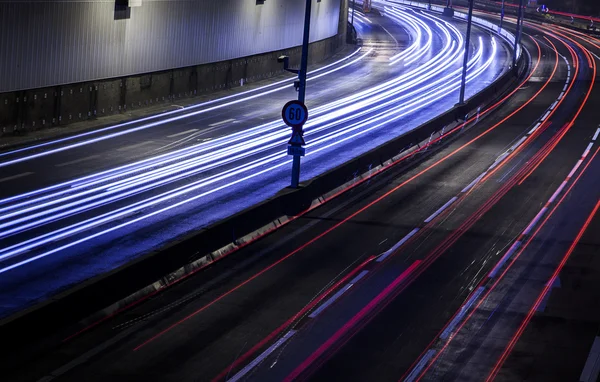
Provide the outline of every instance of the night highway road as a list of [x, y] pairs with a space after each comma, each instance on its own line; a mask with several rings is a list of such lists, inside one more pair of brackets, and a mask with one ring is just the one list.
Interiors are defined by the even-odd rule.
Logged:
[[[597, 282], [600, 275], [599, 243], [600, 174], [600, 93], [596, 87], [600, 41], [564, 28], [525, 22], [523, 41], [530, 71], [507, 97], [416, 157], [412, 156], [265, 237], [241, 249], [200, 272], [114, 317], [49, 335], [40, 342], [59, 345], [53, 353], [30, 350], [16, 354], [3, 360], [15, 368], [7, 375], [9, 380], [112, 381], [310, 380], [321, 381], [576, 381], [586, 371], [592, 345], [600, 333]], [[402, 34], [389, 19], [371, 16], [364, 23], [365, 45], [355, 58], [374, 47], [357, 68], [385, 75], [389, 59], [396, 52], [383, 26], [399, 39]], [[304, 177], [318, 173], [325, 154], [317, 162], [307, 158]], [[428, 107], [408, 118], [417, 124], [439, 109]], [[376, 145], [385, 134], [368, 133], [358, 140]], [[503, 65], [495, 63], [487, 70], [482, 85], [497, 73]], [[380, 112], [371, 101], [361, 121]], [[481, 62], [474, 67], [484, 67], [490, 46], [485, 44]], [[407, 119], [400, 119], [393, 125], [405, 129]], [[315, 115], [311, 126], [317, 131], [321, 123]], [[227, 126], [216, 130], [233, 134], [234, 127]], [[330, 131], [313, 134], [315, 143]], [[377, 77], [371, 86], [391, 80]], [[350, 149], [344, 145], [333, 148], [337, 152]], [[309, 152], [323, 146], [308, 144]], [[284, 170], [280, 181], [275, 188], [285, 184]], [[333, 103], [327, 92], [321, 96]], [[81, 150], [94, 150], [95, 144]], [[39, 160], [51, 161], [54, 155]]]
[[[285, 102], [296, 97], [290, 77], [274, 83], [199, 105], [87, 133], [1, 153], [0, 226], [0, 316], [4, 317], [90, 278], [118, 267], [173, 240], [265, 200], [289, 184], [290, 160], [285, 151], [290, 132], [280, 119], [280, 110]], [[303, 161], [301, 179], [308, 180], [424, 123], [452, 107], [457, 102], [464, 51], [464, 23], [443, 21], [439, 16], [400, 7], [390, 7], [385, 16], [357, 14], [355, 21], [362, 43], [359, 50], [349, 51], [309, 74], [308, 103], [310, 118], [305, 128], [307, 155]], [[508, 44], [480, 29], [474, 28], [467, 81], [467, 98], [483, 89], [510, 67], [511, 56]]]

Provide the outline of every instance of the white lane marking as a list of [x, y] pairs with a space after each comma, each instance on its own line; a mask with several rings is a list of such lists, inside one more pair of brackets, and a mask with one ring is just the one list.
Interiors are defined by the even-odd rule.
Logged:
[[580, 159], [573, 168], [569, 174], [567, 178], [571, 178], [575, 173], [582, 163], [583, 161], [584, 160]]
[[67, 166], [81, 163], [87, 161], [99, 158], [101, 156], [98, 154], [94, 155], [93, 155], [86, 157], [63, 163], [55, 165], [55, 167], [63, 167]]
[[516, 241], [509, 249], [507, 252], [496, 265], [488, 275], [489, 278], [493, 278], [495, 277], [497, 273], [504, 264], [513, 254], [520, 246], [521, 245], [521, 241]]
[[431, 221], [440, 214], [448, 207], [457, 200], [457, 197], [455, 196], [447, 202], [423, 222], [428, 223]]
[[362, 278], [370, 271], [367, 270], [363, 270], [356, 276], [345, 286], [326, 301], [308, 316], [310, 318], [316, 318], [319, 314], [333, 303]]
[[419, 228], [415, 228], [408, 234], [391, 248], [382, 255], [375, 261], [380, 262], [384, 261], [390, 254], [391, 254], [401, 246], [407, 241], [415, 234], [419, 231]]
[[496, 159], [495, 162], [500, 162], [506, 158], [509, 154], [509, 152], [505, 152]]
[[422, 370], [432, 357], [435, 355], [436, 351], [432, 349], [429, 349], [419, 362], [407, 377], [404, 381], [405, 382], [413, 382], [420, 374]]
[[368, 270], [364, 270], [362, 271], [350, 281], [350, 284], [355, 284], [366, 275], [369, 271]]
[[565, 92], [563, 92], [565, 91], [561, 92], [558, 98], [558, 100], [561, 100], [564, 96]]
[[480, 286], [472, 295], [466, 303], [461, 307], [460, 311], [454, 318], [448, 326], [442, 333], [440, 336], [440, 339], [445, 340], [448, 338], [456, 326], [462, 319], [467, 312], [478, 297], [482, 294], [486, 287]]
[[548, 202], [549, 204], [553, 203], [558, 196], [562, 191], [567, 184], [567, 181], [563, 181], [563, 182], [561, 185], [555, 192], [549, 200]]
[[198, 129], [192, 129], [182, 132], [166, 136], [168, 137], [166, 138], [173, 138], [184, 135], [198, 131]]
[[556, 101], [551, 105], [550, 110], [554, 110], [554, 109], [558, 103], [558, 101]]
[[228, 123], [233, 122], [236, 120], [234, 119], [228, 119], [215, 123], [207, 125], [210, 127], [215, 127], [223, 125]]
[[236, 382], [242, 378], [250, 371], [260, 363], [272, 353], [286, 341], [297, 332], [294, 330], [290, 330], [281, 338], [273, 344], [262, 353], [256, 358], [237, 373], [231, 378], [226, 381]]
[[593, 142], [591, 142], [587, 147], [585, 151], [584, 150], [583, 158], [587, 157], [587, 155], [588, 155], [590, 151], [593, 146]]
[[510, 151], [513, 151], [521, 145], [527, 138], [528, 137], [523, 137], [518, 141], [512, 146], [511, 145]]
[[543, 123], [539, 122], [526, 134], [529, 135], [530, 135], [534, 133], [542, 124]]
[[333, 303], [340, 297], [349, 289], [353, 286], [353, 283], [349, 283], [327, 300], [315, 310], [307, 317], [312, 318], [316, 318], [319, 314]]
[[549, 111], [547, 111], [541, 119], [541, 121], [545, 121], [548, 116], [549, 116], [551, 112]]
[[594, 53], [590, 51], [590, 52], [596, 59], [600, 60], [600, 57]]
[[487, 173], [487, 172], [488, 171], [484, 172], [475, 179], [467, 186], [461, 191], [461, 193], [465, 193], [468, 191], [480, 181]]
[[568, 84], [565, 84], [565, 85], [562, 90], [564, 92], [567, 90]]
[[540, 211], [531, 222], [523, 233], [523, 235], [528, 235], [530, 232], [537, 224], [541, 218], [546, 212], [547, 211], [547, 207], [543, 207]]
[[138, 148], [144, 146], [154, 143], [153, 141], [145, 141], [147, 142], [142, 142], [140, 143], [127, 146], [117, 149], [117, 151], [126, 151]]
[[592, 139], [592, 141], [595, 141], [598, 137], [600, 134], [600, 126], [596, 131]]
[[581, 382], [593, 382], [597, 381], [600, 373], [600, 337], [596, 337], [593, 343], [591, 348], [583, 370], [579, 380]]
[[8, 177], [0, 178], [0, 183], [16, 179], [27, 176], [35, 173], [33, 172], [26, 172]]

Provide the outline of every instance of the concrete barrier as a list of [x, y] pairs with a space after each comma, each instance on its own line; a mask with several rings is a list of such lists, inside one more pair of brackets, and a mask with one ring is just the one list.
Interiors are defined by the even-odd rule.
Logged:
[[0, 335], [4, 346], [20, 346], [36, 340], [39, 336], [59, 331], [77, 324], [82, 327], [119, 312], [129, 306], [194, 273], [211, 263], [277, 228], [304, 211], [320, 204], [353, 187], [363, 179], [371, 177], [373, 173], [394, 166], [403, 154], [413, 151], [443, 129], [459, 125], [467, 110], [474, 111], [492, 104], [511, 89], [525, 72], [528, 64], [523, 55], [514, 71], [508, 71], [489, 86], [468, 100], [465, 106], [452, 109], [419, 127], [380, 146], [305, 183], [297, 190], [284, 189], [272, 198], [170, 244], [164, 248], [147, 254], [134, 261], [103, 275], [93, 278], [38, 305], [0, 321]]

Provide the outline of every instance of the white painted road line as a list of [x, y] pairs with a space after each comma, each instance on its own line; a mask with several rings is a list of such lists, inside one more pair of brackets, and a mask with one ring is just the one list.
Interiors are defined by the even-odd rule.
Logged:
[[236, 374], [231, 378], [226, 381], [236, 382], [242, 378], [250, 371], [260, 363], [278, 348], [291, 337], [297, 332], [295, 330], [291, 330], [285, 334], [285, 335], [272, 345], [268, 348], [255, 359]]
[[117, 151], [126, 151], [138, 148], [154, 143], [153, 141], [145, 141], [147, 142], [143, 142], [136, 144], [127, 146], [117, 149]]
[[209, 127], [215, 127], [229, 123], [235, 121], [235, 119], [228, 119], [223, 121], [215, 123], [209, 125]]
[[558, 103], [558, 101], [556, 101], [551, 105], [550, 110], [554, 110], [554, 109]]
[[513, 151], [521, 145], [527, 138], [528, 137], [523, 137], [518, 141], [512, 146], [511, 146], [510, 150]]
[[568, 176], [568, 178], [571, 178], [575, 173], [582, 163], [583, 161], [581, 158], [576, 164], [571, 171]]
[[540, 211], [531, 222], [523, 233], [523, 235], [528, 235], [530, 232], [537, 224], [541, 218], [546, 212], [547, 211], [547, 207], [543, 207]]
[[350, 281], [350, 284], [355, 284], [366, 275], [369, 271], [368, 270], [364, 270], [362, 271]]
[[475, 179], [467, 186], [461, 191], [461, 193], [465, 193], [467, 192], [479, 182], [487, 173], [487, 172], [488, 171], [484, 172]]
[[192, 129], [182, 132], [166, 136], [168, 137], [166, 138], [173, 138], [184, 135], [192, 133], [198, 131], [198, 129]]
[[23, 173], [3, 178], [0, 178], [0, 183], [16, 179], [30, 175], [35, 173], [33, 172], [25, 172]]
[[600, 373], [600, 337], [596, 337], [593, 343], [588, 357], [581, 375], [579, 381], [582, 382], [596, 382]]
[[561, 185], [555, 192], [549, 200], [548, 202], [549, 204], [553, 203], [558, 196], [562, 191], [567, 184], [567, 181], [563, 181], [563, 182]]
[[55, 167], [63, 167], [67, 166], [81, 163], [87, 161], [99, 158], [101, 156], [98, 154], [94, 155], [93, 155], [75, 160], [55, 165]]
[[420, 374], [422, 370], [432, 357], [435, 355], [436, 351], [432, 349], [429, 349], [419, 362], [407, 377], [404, 381], [405, 382], [413, 382]]
[[539, 122], [526, 134], [529, 135], [530, 135], [536, 131], [542, 124], [543, 123]]
[[541, 121], [545, 121], [548, 116], [549, 116], [551, 112], [549, 111], [547, 111], [541, 119]]
[[598, 137], [600, 133], [600, 126], [596, 131], [592, 139], [592, 141], [595, 141]]
[[407, 241], [415, 234], [420, 230], [416, 228], [415, 228], [408, 234], [391, 248], [382, 255], [375, 261], [380, 262], [384, 261], [390, 254], [391, 254], [401, 246]]
[[354, 285], [351, 283], [349, 283], [327, 300], [315, 310], [307, 317], [312, 318], [313, 318], [317, 317], [320, 313], [332, 304], [348, 290]]
[[476, 300], [482, 294], [486, 287], [480, 286], [472, 295], [466, 303], [461, 307], [460, 311], [442, 333], [440, 336], [440, 339], [445, 340], [447, 339], [464, 316]]
[[516, 241], [510, 248], [507, 252], [496, 265], [488, 275], [489, 278], [494, 278], [500, 269], [505, 263], [521, 245], [521, 241]]
[[588, 155], [590, 151], [593, 146], [593, 142], [591, 143], [589, 143], [589, 144], [584, 152], [583, 157], [584, 158], [588, 156], [586, 155]]
[[457, 200], [457, 197], [456, 196], [451, 199], [439, 209], [430, 216], [423, 222], [428, 223], [434, 219], [440, 214], [453, 203]]

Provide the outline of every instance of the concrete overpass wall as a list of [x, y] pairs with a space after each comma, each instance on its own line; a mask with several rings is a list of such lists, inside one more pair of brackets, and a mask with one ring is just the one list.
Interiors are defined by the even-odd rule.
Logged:
[[[138, 0], [129, 3], [138, 5], [123, 9], [117, 6], [113, 0], [0, 0], [0, 93], [134, 75], [222, 61], [290, 48], [301, 44], [304, 12], [304, 1], [296, 0]], [[338, 35], [341, 0], [313, 0], [311, 40], [317, 41]]]

